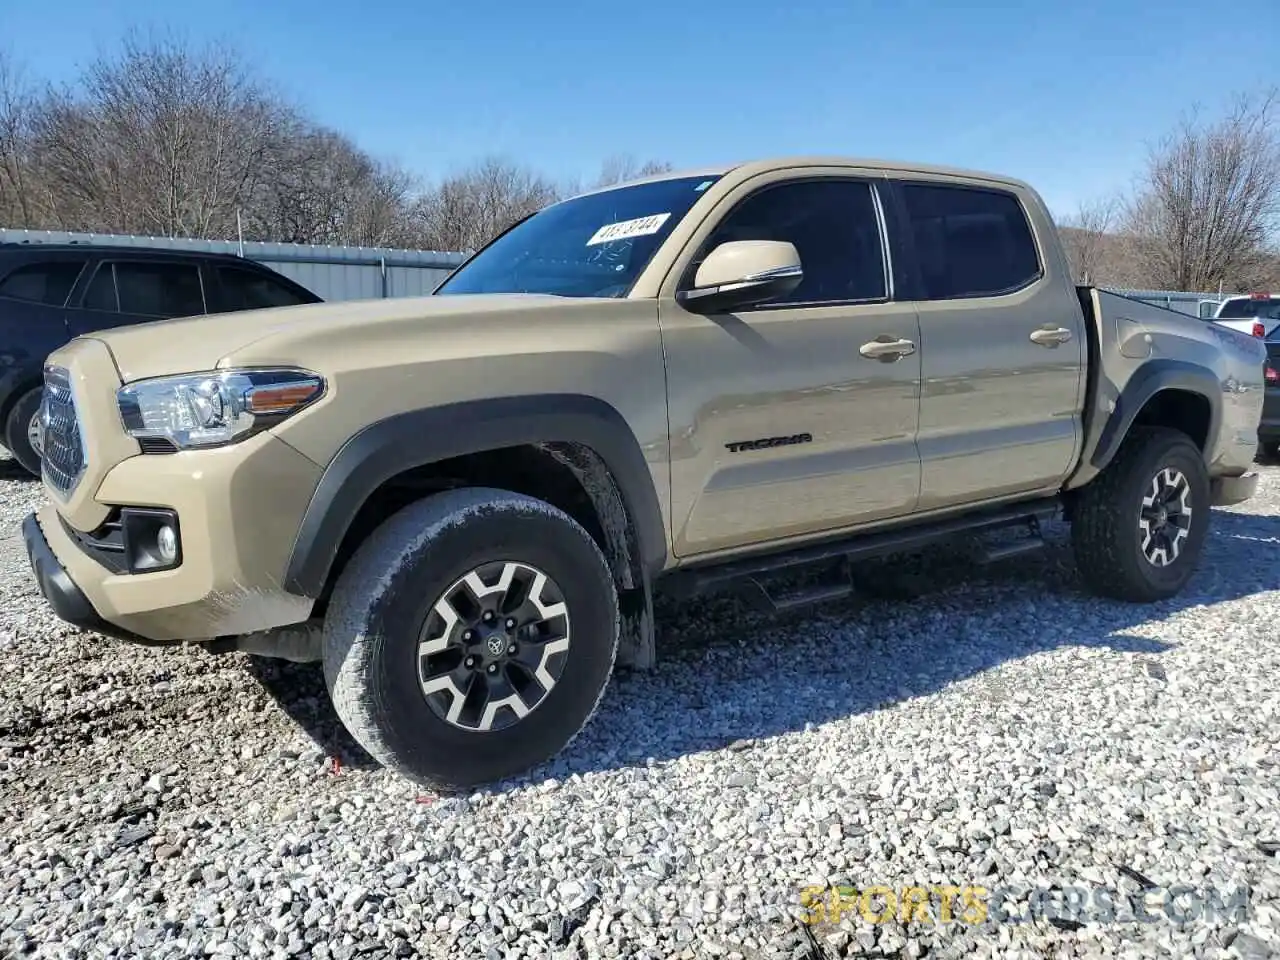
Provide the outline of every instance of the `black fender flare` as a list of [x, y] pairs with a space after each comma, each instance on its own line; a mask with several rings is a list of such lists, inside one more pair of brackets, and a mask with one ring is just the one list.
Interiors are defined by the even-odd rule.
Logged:
[[1180, 390], [1205, 397], [1210, 406], [1210, 421], [1203, 451], [1207, 460], [1216, 446], [1222, 419], [1222, 386], [1220, 380], [1210, 369], [1190, 362], [1170, 359], [1155, 359], [1142, 364], [1127, 383], [1116, 402], [1116, 406], [1104, 425], [1090, 462], [1095, 469], [1102, 470], [1115, 456], [1139, 413], [1147, 402], [1159, 392], [1172, 389]]
[[466, 401], [400, 413], [366, 426], [348, 439], [326, 466], [308, 504], [287, 565], [283, 585], [287, 592], [314, 599], [320, 596], [341, 543], [361, 507], [382, 483], [401, 472], [456, 457], [518, 445], [579, 443], [595, 451], [613, 476], [632, 524], [643, 568], [654, 574], [665, 565], [667, 553], [665, 528], [652, 476], [638, 442], [626, 420], [613, 406], [598, 398], [576, 394], [538, 394]]

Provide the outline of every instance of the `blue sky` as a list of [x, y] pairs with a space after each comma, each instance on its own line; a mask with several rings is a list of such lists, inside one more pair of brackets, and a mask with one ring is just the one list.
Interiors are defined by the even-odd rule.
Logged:
[[175, 28], [190, 37], [231, 40], [269, 77], [320, 121], [348, 132], [365, 148], [431, 177], [491, 152], [522, 160], [556, 177], [592, 176], [605, 156], [620, 152], [692, 166], [781, 154], [828, 153], [908, 159], [990, 169], [1026, 178], [1039, 188], [1057, 213], [1127, 185], [1142, 164], [1146, 143], [1159, 136], [1194, 102], [1215, 110], [1236, 92], [1280, 80], [1280, 60], [1273, 55], [1280, 13], [1276, 0], [1236, 0], [1228, 17], [1186, 0], [1080, 0], [1052, 3], [884, 2], [813, 0], [790, 8], [776, 0], [492, 2], [384, 0], [363, 9], [350, 0], [221, 0], [213, 6], [170, 0], [58, 0], [54, 8], [28, 0], [0, 0], [0, 42], [41, 78], [67, 79], [130, 26]]

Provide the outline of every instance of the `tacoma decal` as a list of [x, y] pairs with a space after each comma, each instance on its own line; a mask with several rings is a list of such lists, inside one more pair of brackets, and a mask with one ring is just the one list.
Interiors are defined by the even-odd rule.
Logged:
[[770, 437], [747, 441], [730, 442], [724, 445], [732, 454], [748, 450], [756, 450], [812, 442], [813, 438], [810, 433], [803, 433], [788, 436]]

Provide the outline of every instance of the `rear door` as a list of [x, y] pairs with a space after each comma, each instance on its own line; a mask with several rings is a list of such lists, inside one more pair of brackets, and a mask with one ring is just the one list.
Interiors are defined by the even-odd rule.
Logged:
[[924, 176], [917, 178], [895, 177], [896, 194], [912, 260], [921, 339], [922, 377], [918, 445], [923, 466], [918, 510], [935, 510], [1056, 487], [1073, 467], [1082, 439], [1081, 411], [1087, 345], [1082, 313], [1063, 258], [1056, 254], [1052, 222], [1028, 192]]
[[75, 306], [67, 311], [68, 325], [73, 335], [161, 319], [199, 315], [207, 312], [204, 294], [204, 283], [199, 261], [176, 258], [158, 258], [114, 253], [102, 258], [91, 276], [78, 292]]

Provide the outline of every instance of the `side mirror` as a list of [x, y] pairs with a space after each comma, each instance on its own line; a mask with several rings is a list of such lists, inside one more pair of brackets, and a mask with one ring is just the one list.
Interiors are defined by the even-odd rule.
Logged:
[[791, 293], [803, 280], [803, 271], [798, 253], [791, 242], [758, 240], [726, 241], [714, 248], [698, 268], [693, 287], [677, 293], [677, 300], [688, 309], [700, 312], [716, 312], [767, 301]]

